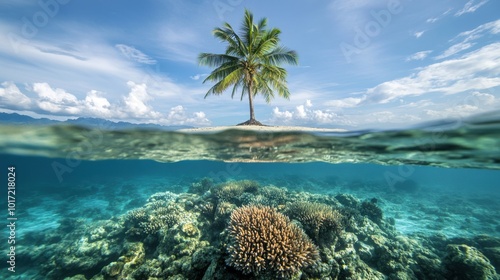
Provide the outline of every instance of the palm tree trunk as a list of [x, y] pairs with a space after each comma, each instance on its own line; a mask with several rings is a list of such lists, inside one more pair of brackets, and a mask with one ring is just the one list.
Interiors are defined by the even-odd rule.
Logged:
[[239, 125], [256, 125], [263, 126], [263, 124], [257, 121], [256, 121], [254, 112], [253, 101], [253, 82], [251, 77], [247, 80], [249, 80], [248, 88], [249, 102], [250, 114], [250, 118], [248, 121], [238, 124]]
[[253, 101], [252, 94], [253, 94], [252, 90], [252, 86], [250, 85], [248, 94], [249, 96], [249, 102], [250, 114], [250, 118], [249, 120], [250, 122], [255, 121], [254, 109], [253, 105]]

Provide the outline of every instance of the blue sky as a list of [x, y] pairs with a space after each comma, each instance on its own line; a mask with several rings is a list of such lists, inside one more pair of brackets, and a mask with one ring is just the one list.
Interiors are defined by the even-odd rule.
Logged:
[[393, 128], [446, 118], [458, 119], [500, 108], [500, 1], [492, 0], [410, 0], [258, 1], [236, 0], [180, 1], [150, 1], [2, 0], [0, 7], [0, 111], [20, 113], [36, 117], [47, 117], [60, 120], [79, 117], [94, 117], [133, 122], [149, 122], [170, 125], [179, 124], [199, 126], [231, 125], [248, 120], [248, 100], [231, 99], [229, 95], [203, 97], [212, 84], [201, 82], [212, 69], [199, 66], [196, 59], [200, 52], [223, 53], [225, 46], [211, 35], [212, 29], [227, 21], [235, 27], [240, 27], [245, 7], [252, 11], [256, 19], [267, 17], [269, 26], [281, 28], [282, 44], [299, 52], [299, 66], [287, 66], [291, 100], [276, 98], [269, 105], [259, 96], [255, 102], [256, 119], [270, 125], [304, 125], [355, 129], [374, 128]]

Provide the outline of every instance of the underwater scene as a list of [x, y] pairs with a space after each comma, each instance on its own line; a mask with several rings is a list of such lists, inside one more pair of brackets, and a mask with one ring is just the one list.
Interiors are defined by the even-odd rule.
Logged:
[[459, 123], [443, 122], [406, 130], [325, 133], [281, 132], [263, 132], [232, 130], [215, 133], [192, 133], [152, 130], [114, 130], [108, 127], [50, 126], [1, 126], [0, 150], [1, 154], [2, 202], [4, 214], [2, 279], [335, 279], [499, 279], [500, 254], [500, 122], [495, 113]]

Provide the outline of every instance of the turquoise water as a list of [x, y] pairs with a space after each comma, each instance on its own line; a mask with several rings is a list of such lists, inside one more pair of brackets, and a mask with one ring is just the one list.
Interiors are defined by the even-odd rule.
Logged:
[[[4, 215], [6, 225], [15, 220], [15, 229], [4, 228], [2, 243], [4, 261], [0, 275], [5, 279], [236, 279], [273, 279], [284, 278], [307, 279], [497, 279], [500, 262], [500, 123], [495, 114], [460, 122], [444, 122], [401, 131], [371, 131], [332, 134], [266, 133], [231, 131], [215, 134], [191, 134], [150, 130], [117, 131], [107, 128], [87, 128], [68, 126], [44, 127], [1, 127], [0, 148], [1, 157], [2, 207], [7, 215], [10, 206], [15, 209], [13, 216]], [[238, 243], [229, 229], [232, 211], [246, 205], [264, 205], [272, 207], [298, 225], [319, 251], [319, 261], [311, 266], [298, 266], [293, 275], [283, 274], [270, 267], [249, 273], [237, 268], [229, 254], [228, 245]], [[338, 229], [321, 228], [326, 239], [314, 235], [305, 220], [291, 210], [296, 201], [325, 205], [344, 216]], [[9, 168], [15, 167], [15, 193], [9, 193], [12, 204], [7, 204]], [[138, 208], [147, 214], [149, 218], [134, 220]], [[158, 227], [153, 222], [162, 207], [169, 210], [159, 218]], [[252, 180], [254, 185], [240, 189], [243, 180]], [[7, 263], [12, 250], [15, 254], [15, 263]]]

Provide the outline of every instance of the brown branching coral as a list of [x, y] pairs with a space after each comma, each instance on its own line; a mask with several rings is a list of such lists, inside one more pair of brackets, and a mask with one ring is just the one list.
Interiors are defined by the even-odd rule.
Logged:
[[296, 274], [303, 268], [315, 264], [319, 258], [319, 254], [317, 248], [299, 227], [291, 222], [287, 217], [268, 206], [245, 206], [235, 210], [231, 215], [229, 230], [229, 234], [230, 242], [227, 248], [229, 255], [227, 264], [241, 271], [245, 274], [272, 274], [276, 277], [285, 278], [289, 278]]
[[378, 224], [382, 221], [383, 217], [383, 213], [381, 209], [376, 205], [376, 200], [371, 200], [373, 201], [365, 201], [361, 204], [360, 211], [362, 215], [366, 215], [367, 217], [373, 221]]
[[216, 199], [220, 201], [231, 202], [237, 202], [239, 197], [245, 192], [250, 193], [255, 193], [259, 188], [259, 183], [255, 181], [249, 180], [243, 180], [241, 181], [231, 181], [218, 185], [211, 189], [212, 192]]
[[162, 228], [170, 227], [177, 223], [181, 210], [174, 204], [169, 204], [163, 201], [155, 201], [147, 204], [145, 208], [140, 208], [129, 211], [125, 218], [128, 227], [130, 227], [129, 234], [133, 235], [136, 234], [142, 235], [143, 234], [154, 234]]
[[288, 214], [292, 219], [296, 219], [301, 222], [305, 230], [315, 241], [320, 242], [320, 237], [325, 241], [331, 241], [332, 237], [340, 232], [342, 228], [342, 222], [343, 218], [341, 213], [330, 206], [322, 203], [300, 202], [293, 202], [288, 207]]

